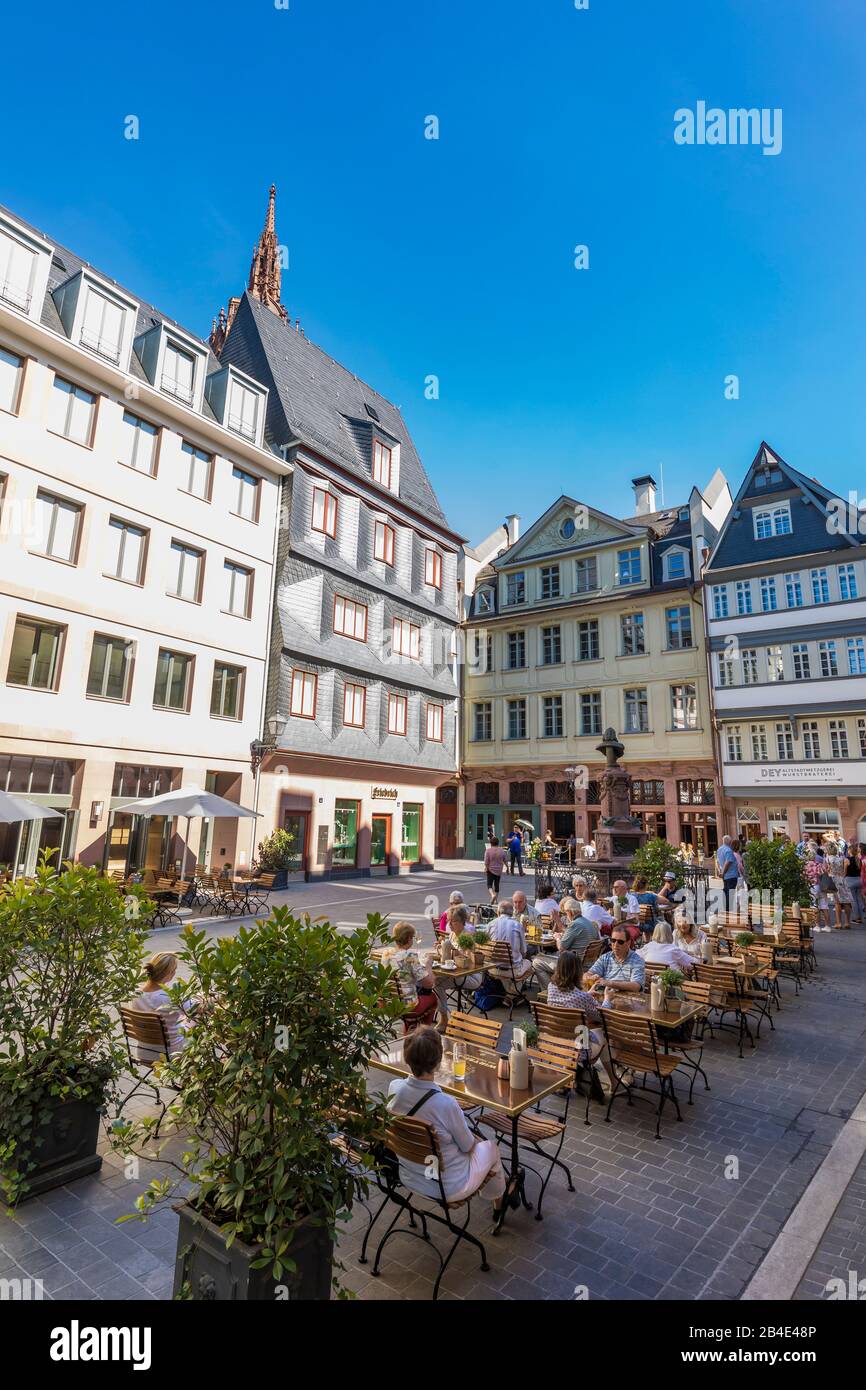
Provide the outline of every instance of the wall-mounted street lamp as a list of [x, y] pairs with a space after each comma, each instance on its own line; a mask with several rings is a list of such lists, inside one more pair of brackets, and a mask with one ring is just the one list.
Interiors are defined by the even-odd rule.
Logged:
[[255, 776], [262, 761], [267, 753], [275, 750], [279, 739], [286, 725], [286, 719], [274, 714], [267, 719], [265, 729], [265, 738], [253, 740], [250, 745], [250, 764], [252, 773]]

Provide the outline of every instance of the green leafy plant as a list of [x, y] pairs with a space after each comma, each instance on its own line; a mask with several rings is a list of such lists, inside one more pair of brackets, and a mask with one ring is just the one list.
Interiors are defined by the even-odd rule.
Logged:
[[806, 907], [811, 905], [810, 885], [803, 864], [794, 845], [782, 841], [757, 838], [748, 842], [744, 854], [746, 878], [750, 893], [757, 891], [773, 895], [780, 891], [783, 906], [799, 905]]
[[659, 978], [667, 991], [672, 991], [676, 989], [681, 985], [684, 978], [684, 973], [673, 967], [668, 967], [659, 973]]
[[533, 861], [541, 858], [543, 853], [543, 842], [538, 836], [532, 839], [526, 853], [527, 859]]
[[477, 929], [474, 934], [474, 944], [478, 946], [482, 946], [488, 943], [490, 939], [489, 933], [483, 929]]
[[465, 951], [473, 950], [477, 940], [476, 936], [469, 932], [464, 931], [459, 934], [457, 939], [459, 947]]
[[753, 945], [756, 938], [754, 934], [750, 932], [745, 931], [736, 934], [734, 940], [736, 945], [741, 948], [746, 949]]
[[663, 838], [651, 838], [634, 853], [631, 869], [632, 874], [645, 876], [650, 890], [656, 892], [663, 886], [665, 871], [671, 871], [676, 877], [676, 888], [682, 887], [684, 880], [684, 866], [673, 846]]
[[534, 1047], [538, 1044], [539, 1033], [538, 1024], [531, 1018], [521, 1022], [519, 1026], [522, 1028], [526, 1036], [526, 1043], [527, 1047]]
[[11, 1206], [27, 1193], [27, 1177], [37, 1165], [40, 1133], [60, 1103], [82, 1099], [102, 1108], [115, 1098], [116, 1083], [127, 1062], [126, 1050], [117, 1032], [116, 1006], [132, 998], [142, 980], [145, 911], [152, 906], [141, 888], [133, 887], [123, 897], [114, 883], [95, 868], [70, 863], [58, 871], [44, 855], [31, 882], [20, 878], [0, 889], [0, 1192]]
[[259, 872], [272, 873], [293, 868], [298, 858], [294, 850], [295, 836], [286, 830], [276, 829], [258, 845], [257, 865]]
[[380, 914], [369, 915], [366, 926], [345, 937], [327, 920], [296, 917], [283, 905], [267, 919], [222, 940], [189, 926], [184, 933], [179, 973], [186, 977], [168, 991], [179, 1008], [195, 999], [194, 1021], [183, 1050], [166, 1063], [160, 1078], [180, 1088], [167, 1116], [183, 1137], [183, 1150], [166, 1155], [155, 1134], [156, 1116], [131, 1123], [113, 1138], [121, 1152], [159, 1158], [175, 1173], [152, 1182], [136, 1201], [136, 1216], [142, 1220], [184, 1184], [188, 1204], [219, 1228], [229, 1246], [237, 1239], [261, 1251], [252, 1267], [268, 1269], [276, 1280], [297, 1271], [291, 1248], [300, 1221], [326, 1227], [333, 1237], [339, 1217], [367, 1187], [366, 1174], [348, 1169], [331, 1143], [336, 1121], [355, 1141], [368, 1141], [382, 1132], [383, 1104], [368, 1094], [365, 1071], [374, 1052], [388, 1040], [403, 1006], [387, 987], [390, 969], [370, 956], [373, 948], [387, 941], [387, 926]]

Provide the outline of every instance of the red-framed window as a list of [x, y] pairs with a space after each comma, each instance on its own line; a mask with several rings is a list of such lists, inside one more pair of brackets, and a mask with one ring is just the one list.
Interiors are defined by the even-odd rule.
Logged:
[[336, 538], [338, 501], [336, 497], [326, 489], [315, 487], [313, 491], [312, 516], [311, 524], [313, 530], [332, 538]]
[[439, 590], [442, 588], [442, 556], [437, 550], [427, 549], [425, 556], [425, 583]]
[[366, 686], [347, 682], [344, 689], [343, 725], [349, 727], [363, 728], [365, 724], [366, 702]]
[[292, 682], [290, 712], [292, 717], [315, 719], [317, 696], [317, 674], [299, 669], [294, 669], [292, 676]]
[[367, 606], [336, 594], [334, 604], [334, 615], [333, 626], [335, 634], [347, 636], [355, 640], [365, 642], [367, 638], [367, 627], [368, 611]]
[[392, 449], [379, 440], [373, 439], [373, 480], [389, 489], [391, 488], [392, 470]]
[[407, 734], [407, 697], [395, 694], [389, 692], [388, 701], [388, 733], [403, 736]]
[[426, 707], [426, 736], [428, 741], [443, 742], [443, 706], [439, 704], [428, 703]]
[[392, 649], [395, 655], [407, 656], [415, 660], [420, 660], [420, 627], [405, 619], [394, 617], [393, 624]]
[[376, 520], [374, 530], [374, 559], [390, 566], [394, 565], [395, 539], [395, 533], [393, 528], [385, 522]]

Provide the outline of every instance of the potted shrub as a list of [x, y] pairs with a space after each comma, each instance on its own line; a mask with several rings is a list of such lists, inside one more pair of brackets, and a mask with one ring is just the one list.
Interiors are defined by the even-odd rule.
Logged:
[[126, 1048], [117, 1033], [116, 1006], [132, 997], [141, 981], [144, 930], [136, 924], [148, 899], [138, 887], [125, 896], [98, 869], [72, 863], [57, 871], [45, 854], [32, 882], [20, 878], [0, 889], [0, 1194], [9, 1205], [96, 1171], [103, 1162], [97, 1153], [100, 1114], [115, 1097], [116, 1083], [128, 1062]]
[[479, 929], [474, 932], [473, 940], [474, 958], [474, 964], [478, 967], [484, 966], [487, 957], [481, 948], [487, 945], [490, 939], [489, 932], [483, 929]]
[[459, 934], [457, 939], [458, 945], [463, 957], [463, 964], [474, 963], [475, 935], [467, 931], [464, 931]]
[[772, 901], [776, 894], [780, 894], [783, 907], [794, 906], [809, 907], [812, 903], [809, 880], [806, 875], [803, 861], [798, 854], [795, 846], [778, 840], [757, 839], [748, 842], [744, 852], [745, 872], [750, 894], [759, 891], [762, 900]]
[[383, 918], [371, 914], [366, 927], [344, 937], [328, 921], [294, 917], [284, 905], [265, 920], [221, 940], [188, 926], [179, 956], [184, 980], [171, 988], [172, 999], [195, 1016], [183, 1050], [164, 1065], [163, 1078], [180, 1088], [163, 1124], [173, 1124], [183, 1139], [182, 1152], [167, 1157], [155, 1136], [156, 1116], [132, 1123], [113, 1138], [120, 1151], [158, 1159], [175, 1171], [167, 1178], [153, 1181], [136, 1202], [138, 1220], [174, 1198], [183, 1182], [174, 1295], [197, 1300], [329, 1299], [336, 1225], [367, 1180], [347, 1166], [331, 1141], [338, 1118], [358, 1143], [370, 1142], [381, 1129], [383, 1106], [368, 1095], [365, 1071], [375, 1050], [387, 1041], [403, 1005], [386, 990], [389, 968], [370, 957], [372, 949], [388, 940]]
[[681, 999], [682, 995], [680, 987], [684, 978], [683, 972], [673, 967], [668, 967], [660, 972], [659, 978], [665, 990], [666, 995], [671, 998]]
[[294, 849], [295, 837], [287, 830], [276, 829], [259, 844], [257, 858], [257, 872], [274, 875], [274, 890], [285, 889], [288, 882], [288, 874], [300, 866]]

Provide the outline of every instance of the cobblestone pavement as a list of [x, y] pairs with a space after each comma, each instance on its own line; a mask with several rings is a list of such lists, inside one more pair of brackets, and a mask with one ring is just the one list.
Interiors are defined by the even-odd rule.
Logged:
[[[794, 1296], [798, 1300], [825, 1299], [832, 1292], [837, 1299], [863, 1299], [866, 1295], [866, 1157], [858, 1168], [827, 1227], [807, 1270]], [[841, 1280], [841, 1288], [838, 1284], [828, 1289], [831, 1280]]]
[[[459, 1248], [446, 1274], [440, 1297], [466, 1299], [736, 1299], [773, 1242], [866, 1087], [863, 1004], [866, 999], [866, 930], [818, 935], [819, 969], [797, 997], [787, 981], [775, 1033], [764, 1027], [756, 1049], [739, 1060], [733, 1036], [717, 1032], [704, 1053], [712, 1091], [698, 1090], [680, 1125], [666, 1112], [660, 1141], [654, 1139], [654, 1115], [649, 1105], [616, 1106], [609, 1126], [595, 1104], [584, 1127], [582, 1105], [573, 1104], [562, 1158], [570, 1165], [576, 1191], [571, 1194], [557, 1172], [547, 1190], [543, 1222], [527, 1211], [511, 1212], [500, 1237], [487, 1240], [490, 1272], [481, 1273], [476, 1252]], [[0, 1217], [0, 1278], [40, 1278], [47, 1297], [58, 1299], [159, 1299], [170, 1297], [178, 1220], [170, 1210], [142, 1223], [116, 1224], [153, 1173], [127, 1178], [120, 1160], [107, 1151], [101, 1173], [23, 1204], [14, 1220]], [[420, 923], [432, 895], [444, 900], [452, 886], [461, 886], [470, 901], [484, 896], [476, 866], [457, 864], [413, 880], [307, 885], [285, 897], [300, 907], [327, 911], [348, 930], [375, 907]], [[439, 1266], [431, 1249], [402, 1234], [388, 1243], [379, 1279], [356, 1263], [367, 1217], [360, 1206], [338, 1241], [344, 1283], [361, 1298], [425, 1299]], [[836, 1212], [797, 1296], [825, 1298], [825, 1280], [854, 1266], [866, 1276], [863, 1213], [866, 1177], [862, 1168]], [[470, 1229], [483, 1238], [490, 1223], [486, 1205], [476, 1200]], [[171, 948], [171, 933], [159, 933], [159, 949]], [[530, 1200], [538, 1186], [530, 1174]]]

